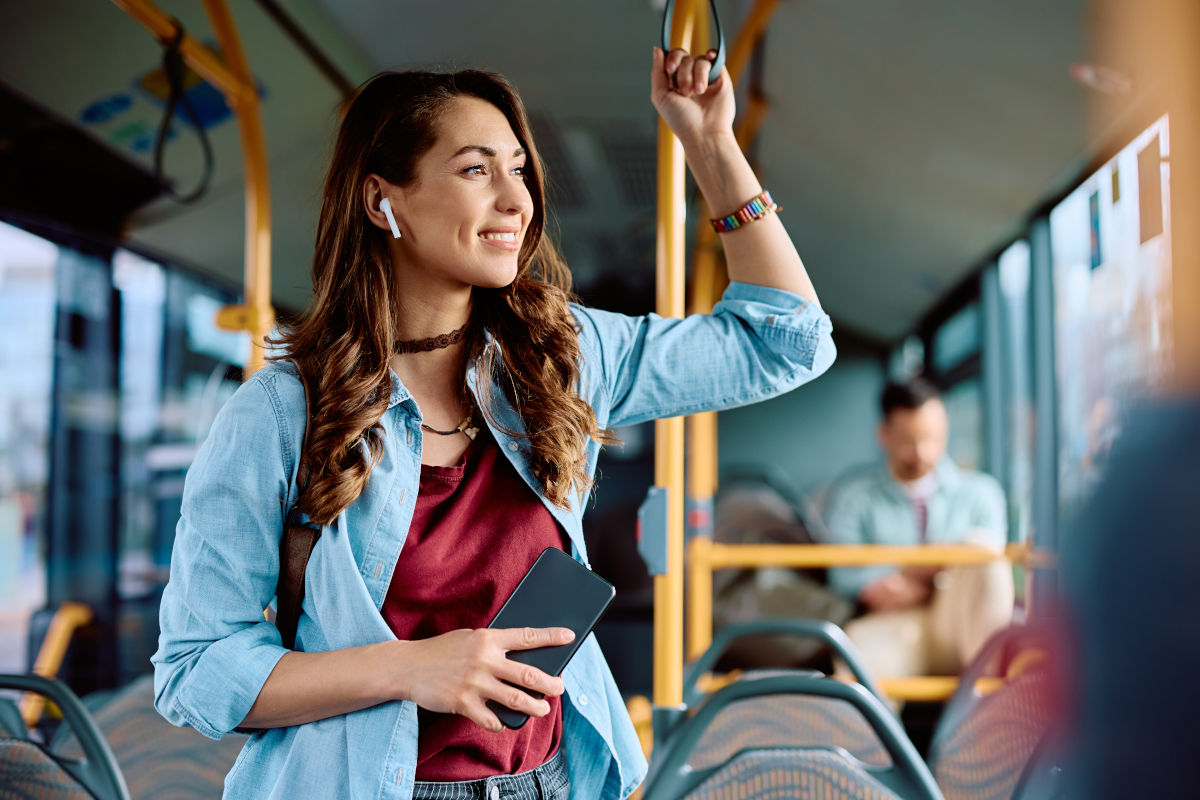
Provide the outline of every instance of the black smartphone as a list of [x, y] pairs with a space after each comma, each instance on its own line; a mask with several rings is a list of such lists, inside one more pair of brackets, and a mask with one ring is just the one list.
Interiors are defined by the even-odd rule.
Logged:
[[[552, 676], [559, 676], [613, 599], [616, 591], [611, 584], [561, 550], [551, 547], [542, 552], [487, 627], [494, 629], [529, 627], [539, 628], [562, 627], [571, 629], [576, 636], [569, 644], [535, 649], [510, 651], [507, 658], [533, 666]], [[505, 727], [512, 729], [522, 728], [529, 716], [490, 700], [486, 703]], [[543, 695], [525, 690], [540, 700]]]

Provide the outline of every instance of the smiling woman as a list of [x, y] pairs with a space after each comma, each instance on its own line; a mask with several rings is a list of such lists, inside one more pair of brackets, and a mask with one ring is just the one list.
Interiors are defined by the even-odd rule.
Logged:
[[[348, 104], [326, 182], [313, 263], [314, 296], [308, 310], [278, 337], [283, 354], [229, 400], [189, 473], [156, 655], [156, 706], [169, 720], [216, 737], [235, 729], [255, 731], [226, 782], [226, 796], [416, 797], [606, 798], [627, 796], [641, 781], [646, 765], [619, 692], [593, 637], [586, 638], [560, 677], [518, 664], [508, 652], [567, 644], [573, 634], [562, 628], [494, 630], [486, 626], [544, 548], [559, 548], [588, 563], [581, 521], [601, 445], [614, 441], [610, 429], [646, 420], [742, 405], [785, 392], [820, 375], [834, 360], [831, 330], [797, 254], [732, 136], [733, 96], [728, 73], [709, 83], [710, 58], [655, 51], [651, 81], [654, 105], [680, 138], [709, 206], [739, 221], [723, 233], [732, 285], [712, 313], [681, 320], [621, 316], [573, 303], [569, 272], [545, 231], [544, 173], [520, 98], [503, 78], [484, 72], [381, 74], [365, 84]], [[275, 596], [281, 529], [294, 510], [322, 529], [305, 569], [303, 606], [292, 651], [261, 612]], [[531, 718], [520, 729], [506, 730], [488, 705], [497, 702]]]
[[[534, 456], [533, 468], [550, 500], [563, 505], [572, 487], [587, 489], [583, 444], [591, 435], [605, 441], [590, 408], [571, 389], [578, 377], [578, 347], [567, 303], [571, 277], [550, 239], [541, 237], [545, 219], [543, 177], [523, 108], [513, 88], [497, 76], [472, 71], [448, 75], [405, 73], [380, 75], [360, 90], [345, 117], [327, 182], [314, 262], [312, 311], [282, 339], [310, 386], [313, 432], [303, 465], [311, 481], [300, 504], [317, 522], [327, 523], [361, 491], [370, 471], [368, 461], [339, 457], [364, 436], [377, 459], [392, 369], [411, 395], [427, 424], [438, 430], [452, 429], [473, 411], [458, 361], [477, 360], [490, 372], [494, 361], [501, 359], [526, 400], [524, 418]], [[397, 343], [442, 335], [468, 324], [475, 329], [462, 345], [409, 356], [394, 353]], [[469, 441], [462, 437], [438, 438], [424, 442], [422, 463], [447, 467], [460, 461]], [[391, 228], [379, 205], [386, 197], [402, 237], [378, 235]], [[484, 329], [497, 346], [485, 348]], [[351, 334], [333, 338], [333, 329]]]

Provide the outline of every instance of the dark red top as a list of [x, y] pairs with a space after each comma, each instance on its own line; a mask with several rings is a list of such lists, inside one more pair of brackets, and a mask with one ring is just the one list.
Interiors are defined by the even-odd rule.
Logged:
[[[564, 538], [556, 521], [502, 452], [486, 427], [482, 427], [458, 467], [421, 467], [420, 488], [410, 529], [382, 607], [382, 615], [400, 640], [422, 639], [458, 629], [485, 628], [545, 547], [564, 548]], [[552, 712], [541, 718], [531, 717], [521, 729], [490, 733], [463, 716], [418, 710], [419, 734], [416, 780], [426, 781], [460, 781], [526, 771], [542, 765], [555, 753], [562, 736], [562, 713], [559, 698], [547, 698]]]

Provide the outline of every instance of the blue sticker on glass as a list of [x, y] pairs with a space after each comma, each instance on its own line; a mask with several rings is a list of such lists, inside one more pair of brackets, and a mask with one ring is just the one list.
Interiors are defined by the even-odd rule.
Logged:
[[86, 107], [80, 115], [81, 121], [86, 124], [102, 124], [113, 119], [129, 109], [132, 104], [132, 98], [127, 94], [121, 93], [95, 101]]

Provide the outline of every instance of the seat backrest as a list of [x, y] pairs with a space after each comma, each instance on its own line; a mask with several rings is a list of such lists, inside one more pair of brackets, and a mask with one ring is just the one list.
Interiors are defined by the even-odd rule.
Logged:
[[[907, 798], [911, 800], [944, 800], [932, 777], [895, 719], [877, 696], [862, 686], [803, 671], [783, 672], [737, 680], [706, 698], [696, 711], [679, 723], [655, 749], [643, 791], [645, 800], [677, 800], [681, 797], [720, 800], [738, 798]], [[826, 701], [826, 706], [795, 707], [806, 712], [818, 707], [822, 716], [840, 704], [861, 716], [868, 729], [862, 735], [874, 735], [886, 754], [873, 753], [869, 764], [841, 747], [804, 728], [805, 721], [782, 710], [790, 698], [799, 702]], [[827, 727], [837, 729], [850, 718], [836, 711], [824, 719]], [[812, 742], [807, 746], [777, 746], [781, 740]], [[762, 741], [773, 741], [776, 746], [756, 746]]]
[[1037, 624], [1011, 625], [996, 632], [985, 642], [961, 674], [958, 688], [947, 703], [939, 720], [930, 749], [930, 761], [936, 761], [944, 743], [957, 737], [960, 729], [985, 700], [987, 696], [976, 691], [978, 682], [981, 678], [1012, 676], [1020, 669], [1027, 669], [1054, 676], [1056, 642], [1062, 641], [1063, 633], [1054, 623], [1043, 622]]
[[789, 797], [828, 800], [901, 800], [900, 796], [854, 764], [850, 757], [833, 752], [792, 748], [769, 748], [742, 751], [685, 796], [689, 800], [764, 800]]
[[21, 800], [39, 798], [53, 798], [57, 800], [94, 800], [94, 796], [77, 780], [37, 744], [31, 741], [13, 738], [0, 738], [0, 798], [7, 800]]
[[984, 697], [949, 738], [943, 739], [930, 758], [930, 767], [947, 800], [1009, 800], [1038, 745], [1055, 719], [1054, 685], [1050, 671], [1036, 666], [1007, 681], [1002, 688]]
[[[785, 747], [789, 748], [823, 746], [842, 749], [864, 764], [887, 767], [892, 763], [885, 748], [867, 721], [852, 705], [838, 699], [791, 694], [750, 698], [724, 707], [706, 729], [687, 761], [693, 769], [705, 769], [729, 760], [742, 750]], [[783, 673], [771, 671], [754, 671], [744, 675], [742, 679], [752, 679]]]
[[[192, 729], [176, 727], [163, 719], [153, 707], [153, 677], [146, 675], [114, 693], [101, 705], [93, 710], [93, 718], [109, 744], [123, 772], [132, 799], [168, 797], [180, 800], [221, 797], [224, 780], [245, 741], [242, 735], [228, 735], [218, 742], [208, 739]], [[69, 742], [56, 743], [56, 752], [72, 753], [77, 751], [77, 744]]]
[[56, 749], [51, 742], [48, 746], [41, 731], [30, 731], [18, 714], [15, 720], [10, 711], [0, 713], [0, 800], [23, 800], [27, 798], [88, 798], [92, 800], [131, 800], [116, 760], [90, 714], [74, 692], [62, 682], [34, 674], [0, 674], [0, 689], [28, 692], [53, 703], [61, 716], [60, 731], [72, 731], [79, 743], [76, 756], [69, 756]]

